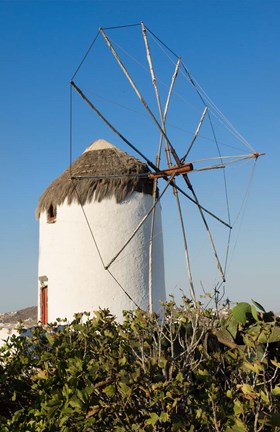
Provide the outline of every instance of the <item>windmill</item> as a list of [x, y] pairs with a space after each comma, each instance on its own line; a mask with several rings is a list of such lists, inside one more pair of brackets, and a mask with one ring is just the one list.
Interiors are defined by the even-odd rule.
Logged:
[[[200, 221], [202, 230], [206, 233], [215, 265], [219, 275], [215, 285], [215, 290], [225, 284], [232, 225], [229, 207], [229, 198], [227, 188], [226, 169], [236, 163], [251, 160], [256, 161], [262, 153], [258, 153], [225, 118], [190, 73], [183, 60], [178, 56], [150, 30], [142, 22], [138, 24], [118, 27], [100, 28], [98, 32], [70, 81], [70, 164], [68, 174], [74, 186], [88, 180], [96, 182], [120, 180], [125, 181], [134, 178], [148, 179], [152, 184], [152, 202], [120, 247], [106, 262], [100, 256], [104, 272], [110, 273], [111, 267], [125, 252], [139, 231], [148, 223], [149, 229], [148, 252], [148, 297], [149, 311], [153, 313], [153, 289], [154, 241], [158, 234], [155, 229], [156, 209], [160, 206], [168, 191], [172, 191], [180, 228], [180, 241], [183, 246], [190, 296], [196, 302], [196, 288], [193, 275], [191, 253], [191, 245], [188, 237], [184, 213], [185, 202], [190, 203], [196, 213], [195, 219]], [[99, 174], [78, 172], [72, 168], [73, 164], [74, 143], [81, 138], [81, 129], [84, 140], [86, 135], [82, 128], [85, 121], [91, 122], [98, 131], [105, 130], [111, 139], [116, 139], [125, 147], [133, 151], [149, 169], [136, 173], [103, 172]], [[220, 171], [225, 197], [226, 217], [217, 214], [202, 202], [191, 177], [195, 173], [197, 182], [199, 173]], [[222, 261], [210, 226], [213, 221], [227, 231], [225, 258]], [[191, 106], [195, 98], [200, 107], [193, 113], [188, 116], [182, 106], [186, 105]], [[234, 155], [224, 156], [219, 148], [221, 143], [234, 150]], [[99, 248], [94, 235], [94, 226], [91, 226], [85, 215], [85, 220], [97, 249]], [[188, 123], [192, 133], [187, 140], [185, 126], [180, 128], [179, 122]], [[225, 127], [227, 136], [216, 131], [216, 123]], [[157, 62], [155, 52], [165, 57], [165, 62]], [[126, 295], [128, 290], [112, 275], [111, 275]], [[240, 147], [249, 147], [250, 152], [240, 153]], [[198, 146], [200, 153], [206, 150], [207, 155], [200, 156], [197, 150]], [[186, 94], [178, 85], [188, 88]], [[189, 212], [187, 227], [189, 226], [191, 214]], [[122, 34], [120, 41], [116, 39], [118, 34]], [[108, 111], [109, 104], [115, 108]], [[91, 126], [89, 134], [94, 133]], [[201, 141], [208, 144], [201, 146]], [[132, 122], [130, 115], [135, 116]], [[126, 114], [121, 114], [125, 110]]]

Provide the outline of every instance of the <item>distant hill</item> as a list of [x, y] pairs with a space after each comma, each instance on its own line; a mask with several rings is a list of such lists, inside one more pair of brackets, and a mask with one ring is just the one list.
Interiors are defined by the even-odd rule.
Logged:
[[20, 321], [22, 321], [25, 325], [29, 327], [36, 324], [37, 320], [37, 306], [32, 306], [14, 312], [0, 313], [0, 326], [4, 324], [16, 324]]

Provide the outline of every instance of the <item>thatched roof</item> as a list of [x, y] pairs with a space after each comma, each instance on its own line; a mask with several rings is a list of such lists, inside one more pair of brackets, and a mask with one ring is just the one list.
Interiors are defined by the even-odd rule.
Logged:
[[[146, 164], [122, 151], [117, 148], [106, 141], [100, 139], [91, 144], [85, 151], [71, 166], [71, 175], [69, 166], [56, 180], [54, 180], [41, 196], [36, 211], [36, 216], [39, 218], [41, 212], [46, 211], [52, 206], [53, 208], [61, 204], [67, 199], [68, 205], [76, 201], [83, 205], [92, 201], [93, 199], [99, 202], [106, 198], [115, 197], [118, 204], [135, 191], [152, 195], [153, 181], [145, 177], [124, 177], [124, 175], [130, 175], [147, 173], [149, 170]], [[97, 178], [91, 178], [73, 179], [73, 177], [82, 176], [120, 176], [122, 177], [95, 179]]]

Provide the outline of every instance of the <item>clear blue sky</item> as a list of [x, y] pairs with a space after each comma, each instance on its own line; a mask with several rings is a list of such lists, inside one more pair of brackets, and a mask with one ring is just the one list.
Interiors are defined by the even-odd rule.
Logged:
[[[38, 223], [34, 214], [40, 193], [69, 165], [69, 81], [99, 27], [106, 27], [143, 22], [173, 50], [182, 56], [191, 72], [219, 108], [256, 150], [267, 153], [258, 162], [246, 212], [234, 238], [238, 240], [231, 259], [226, 295], [233, 301], [249, 301], [252, 297], [269, 309], [280, 310], [279, 278], [280, 274], [279, 191], [280, 122], [279, 117], [280, 76], [279, 27], [280, 1], [209, 0], [89, 1], [25, 1], [1, 0], [0, 5], [0, 127], [1, 181], [0, 270], [0, 312], [37, 304]], [[186, 283], [180, 270], [181, 264], [180, 258], [175, 258], [178, 249], [174, 241], [180, 236], [171, 211], [165, 216], [167, 236], [165, 246], [169, 251], [168, 260], [171, 265], [167, 277], [167, 290], [178, 295], [179, 288], [184, 288]], [[88, 111], [80, 125], [75, 126], [75, 151], [77, 155], [96, 138], [112, 138], [105, 127], [95, 122], [86, 127]], [[232, 170], [231, 181], [236, 176], [235, 187], [232, 191], [234, 203], [241, 201], [249, 174], [243, 177], [242, 169]], [[211, 289], [207, 284], [207, 274], [202, 259], [202, 245], [193, 254], [194, 267], [200, 270], [205, 289]], [[197, 183], [203, 197], [210, 199], [211, 210], [215, 210], [216, 186], [207, 188], [200, 178]], [[195, 226], [190, 233], [192, 243], [205, 244], [200, 232], [201, 226]], [[143, 142], [143, 132], [135, 127], [127, 132], [136, 135], [134, 140]], [[188, 124], [184, 123], [186, 143], [190, 139], [185, 131], [194, 131], [194, 124]], [[171, 209], [171, 198], [166, 199], [167, 207]], [[121, 123], [121, 110], [113, 108], [111, 113], [118, 111]], [[106, 57], [103, 66], [109, 75]], [[144, 144], [142, 150], [149, 153]], [[117, 74], [110, 79], [119, 79]], [[101, 82], [99, 92], [103, 94]]]

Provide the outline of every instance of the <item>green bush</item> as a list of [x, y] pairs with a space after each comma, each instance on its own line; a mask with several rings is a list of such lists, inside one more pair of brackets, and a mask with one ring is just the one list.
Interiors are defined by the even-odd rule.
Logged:
[[224, 431], [228, 432], [257, 431], [280, 431], [280, 320], [272, 313], [266, 313], [259, 304], [240, 303], [233, 309], [218, 313], [210, 309], [206, 310], [185, 300], [179, 308], [172, 302], [165, 305], [163, 316], [150, 315], [140, 310], [124, 313], [124, 323], [118, 323], [108, 310], [99, 310], [92, 319], [86, 314], [77, 315], [72, 323], [60, 329], [61, 321], [48, 326], [35, 328], [31, 337], [12, 337], [1, 350], [0, 371], [0, 432], [76, 432], [189, 431]]

